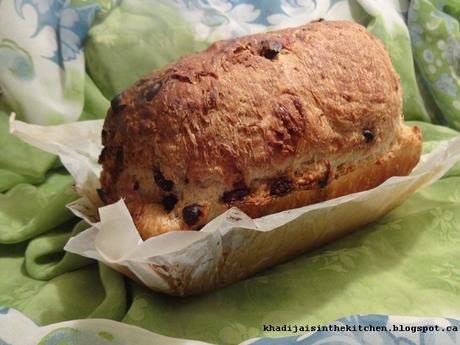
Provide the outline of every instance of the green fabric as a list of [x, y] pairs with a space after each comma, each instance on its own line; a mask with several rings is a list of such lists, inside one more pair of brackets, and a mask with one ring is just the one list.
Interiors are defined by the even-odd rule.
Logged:
[[56, 157], [33, 147], [23, 142], [9, 133], [9, 129], [8, 114], [0, 110], [0, 192], [7, 190], [19, 183], [25, 182], [34, 183], [38, 183], [43, 181], [46, 173], [54, 164]]
[[74, 254], [63, 251], [63, 248], [69, 239], [89, 227], [83, 220], [77, 223], [75, 218], [61, 225], [54, 229], [49, 231], [42, 235], [36, 237], [30, 241], [25, 252], [25, 267], [28, 273], [32, 278], [42, 280], [49, 280], [69, 271], [72, 271], [89, 264], [91, 260]]
[[81, 115], [79, 120], [82, 121], [96, 119], [100, 119], [104, 118], [106, 114], [109, 107], [109, 102], [102, 94], [87, 73], [85, 76], [85, 98], [84, 107]]
[[29, 184], [19, 184], [14, 187], [4, 194], [0, 194], [0, 243], [14, 243], [21, 242], [44, 232], [61, 224], [72, 217], [70, 211], [65, 208], [65, 205], [77, 198], [76, 194], [71, 188], [74, 179], [66, 172], [61, 169], [50, 171], [47, 175], [45, 181], [37, 187]]
[[[419, 122], [413, 121], [407, 123], [418, 126], [422, 130], [423, 136], [423, 150], [425, 153], [429, 152], [442, 140], [446, 140], [451, 139], [459, 135], [459, 132], [449, 128], [441, 126], [437, 126], [429, 124], [424, 122]], [[460, 176], [460, 162], [457, 162], [444, 176], [444, 178], [452, 176]]]
[[143, 2], [139, 0], [122, 1], [108, 13], [101, 13], [90, 30], [86, 41], [85, 50], [87, 69], [92, 78], [103, 94], [109, 99], [152, 70], [163, 66], [190, 52], [196, 51], [206, 48], [206, 44], [194, 38], [191, 25], [184, 20], [173, 6], [167, 4], [162, 0], [151, 2]]
[[411, 4], [408, 19], [408, 25], [410, 29], [415, 60], [418, 66], [421, 75], [437, 106], [441, 110], [437, 114], [437, 122], [456, 129], [460, 129], [460, 31], [459, 27], [460, 13], [460, 3], [456, 0], [439, 1], [429, 0], [413, 0]]
[[1, 260], [0, 279], [0, 305], [12, 307], [22, 312], [39, 324], [47, 324], [65, 320], [93, 317], [103, 317], [118, 320], [124, 315], [126, 306], [126, 293], [123, 276], [100, 264], [92, 264], [76, 271], [70, 271], [48, 281], [37, 280], [30, 277], [24, 267], [24, 252], [26, 248], [26, 243], [15, 245], [0, 245]]
[[[394, 67], [400, 77], [403, 94], [403, 109], [406, 120], [431, 121], [426, 109], [416, 80], [414, 64], [412, 57], [411, 43], [408, 30], [402, 19], [394, 13], [389, 13], [382, 9], [377, 7], [369, 6], [370, 3], [375, 6], [373, 1], [365, 0], [357, 0], [373, 17], [366, 27], [371, 32], [383, 42], [390, 55]], [[390, 5], [381, 1], [380, 6], [385, 7]]]

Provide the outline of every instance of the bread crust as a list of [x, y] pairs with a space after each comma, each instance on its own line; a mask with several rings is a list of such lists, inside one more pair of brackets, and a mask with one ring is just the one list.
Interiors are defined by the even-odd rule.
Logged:
[[402, 97], [399, 78], [383, 45], [363, 27], [354, 22], [325, 22], [310, 23], [304, 26], [213, 43], [206, 51], [188, 56], [140, 80], [113, 100], [104, 125], [101, 182], [105, 202], [112, 203], [123, 197], [143, 239], [173, 230], [196, 230], [232, 206], [237, 206], [252, 217], [256, 217], [325, 200], [375, 187], [391, 176], [408, 174], [417, 163], [421, 153], [420, 131], [404, 125], [402, 113]]

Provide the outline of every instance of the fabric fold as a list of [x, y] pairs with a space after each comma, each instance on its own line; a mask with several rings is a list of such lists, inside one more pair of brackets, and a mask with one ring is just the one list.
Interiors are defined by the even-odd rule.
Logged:
[[67, 272], [73, 271], [89, 264], [93, 261], [75, 254], [69, 253], [64, 251], [64, 247], [70, 237], [75, 236], [89, 227], [84, 221], [76, 222], [75, 218], [68, 222], [61, 225], [54, 229], [49, 231], [42, 235], [34, 238], [29, 242], [25, 254], [25, 267], [28, 273], [32, 278], [40, 280], [49, 280]]
[[53, 228], [72, 218], [72, 214], [64, 206], [77, 198], [76, 193], [72, 190], [73, 178], [62, 169], [48, 173], [46, 180], [41, 184], [37, 186], [26, 184], [21, 184], [17, 185], [4, 194], [0, 194], [0, 243], [16, 243], [32, 238]]

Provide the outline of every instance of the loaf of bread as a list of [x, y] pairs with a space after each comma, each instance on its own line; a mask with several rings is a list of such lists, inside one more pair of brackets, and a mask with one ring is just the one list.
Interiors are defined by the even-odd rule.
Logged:
[[299, 27], [216, 42], [205, 51], [188, 56], [143, 78], [112, 100], [102, 134], [103, 150], [100, 156], [102, 167], [100, 196], [104, 203], [111, 203], [123, 198], [143, 239], [173, 230], [198, 230], [214, 218], [232, 207], [237, 207], [253, 218], [373, 188], [392, 176], [409, 174], [418, 161], [421, 153], [421, 136], [418, 128], [406, 126], [403, 121], [401, 86], [383, 44], [359, 24], [341, 21], [319, 21]]

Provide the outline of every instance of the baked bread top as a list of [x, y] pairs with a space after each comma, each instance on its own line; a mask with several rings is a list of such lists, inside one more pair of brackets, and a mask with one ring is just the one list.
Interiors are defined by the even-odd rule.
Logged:
[[[254, 209], [297, 191], [318, 190], [327, 186], [332, 180], [350, 172], [356, 167], [373, 163], [387, 153], [403, 131], [402, 96], [399, 78], [392, 66], [390, 58], [382, 43], [360, 25], [343, 21], [320, 21], [299, 27], [216, 42], [205, 51], [188, 56], [143, 78], [112, 100], [102, 134], [104, 148], [99, 161], [103, 166], [100, 195], [108, 203], [124, 198], [144, 238], [170, 230], [198, 229], [229, 207], [249, 205]], [[414, 145], [420, 145], [420, 135], [415, 133]], [[265, 213], [252, 212], [257, 216]]]

